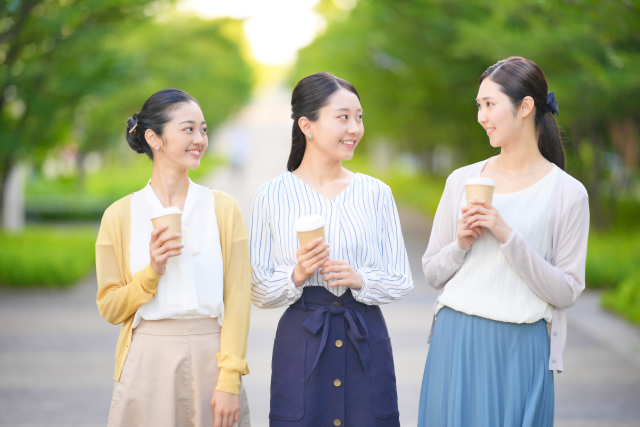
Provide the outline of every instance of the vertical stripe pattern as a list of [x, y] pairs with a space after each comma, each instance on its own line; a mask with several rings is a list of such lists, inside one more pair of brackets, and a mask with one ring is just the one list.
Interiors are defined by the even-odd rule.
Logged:
[[262, 185], [255, 195], [252, 217], [250, 244], [252, 268], [252, 300], [258, 307], [269, 308], [287, 306], [299, 299], [305, 286], [323, 286], [338, 297], [349, 289], [343, 286], [329, 287], [318, 270], [298, 289], [290, 278], [297, 261], [295, 253], [300, 245], [294, 229], [294, 221], [300, 217], [313, 214], [322, 215], [326, 221], [326, 236], [331, 248], [330, 258], [344, 260], [363, 276], [364, 286], [359, 290], [351, 290], [354, 299], [365, 304], [374, 305], [394, 302], [405, 296], [413, 288], [413, 283], [397, 211], [390, 188], [379, 180], [358, 173], [348, 187], [332, 200], [326, 199], [293, 174], [288, 172]]

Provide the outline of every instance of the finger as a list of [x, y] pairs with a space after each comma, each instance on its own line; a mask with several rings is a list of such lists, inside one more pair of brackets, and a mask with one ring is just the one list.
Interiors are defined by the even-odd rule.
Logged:
[[315, 247], [309, 251], [305, 253], [300, 254], [298, 257], [299, 263], [312, 259], [317, 255], [321, 253], [329, 248], [328, 242], [324, 242]]
[[182, 251], [169, 251], [157, 257], [156, 258], [156, 262], [163, 263], [161, 262], [166, 262], [167, 258], [178, 256], [182, 254]]
[[161, 246], [162, 245], [166, 242], [170, 240], [172, 240], [180, 238], [181, 235], [178, 233], [173, 233], [169, 234], [159, 237], [156, 242]]
[[339, 280], [348, 278], [349, 274], [347, 273], [331, 273], [324, 276], [324, 278], [325, 281], [335, 280]]
[[220, 412], [221, 411], [214, 410], [214, 427], [222, 427], [222, 416]]
[[226, 411], [222, 413], [221, 420], [221, 425], [225, 427], [229, 427], [229, 420], [230, 418]]
[[324, 266], [320, 273], [325, 274], [333, 272], [342, 272], [347, 271], [350, 267], [347, 265], [331, 265], [327, 262]]
[[313, 240], [310, 242], [301, 247], [301, 249], [304, 249], [306, 253], [307, 252], [308, 252], [320, 245], [323, 239], [324, 238], [320, 238]]
[[327, 261], [329, 260], [325, 258], [330, 254], [331, 250], [330, 248], [326, 248], [324, 251], [316, 255], [305, 262], [304, 261], [304, 265], [308, 265], [309, 266], [317, 264], [317, 263], [322, 260]]
[[314, 264], [312, 264], [310, 268], [314, 271], [324, 266], [326, 261], [327, 261], [327, 258], [323, 258]]
[[185, 247], [184, 246], [183, 244], [172, 243], [170, 244], [165, 244], [159, 247], [158, 250], [160, 255], [169, 251], [174, 250], [180, 250]]
[[153, 230], [151, 234], [152, 239], [155, 238], [157, 238], [161, 233], [167, 229], [168, 229], [168, 225], [166, 224], [165, 224], [156, 229]]

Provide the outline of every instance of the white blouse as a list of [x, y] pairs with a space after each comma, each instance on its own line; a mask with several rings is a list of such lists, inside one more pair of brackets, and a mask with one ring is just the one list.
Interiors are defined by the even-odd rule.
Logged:
[[[534, 323], [541, 319], [550, 323], [552, 318], [551, 305], [538, 296], [513, 266], [502, 249], [501, 243], [490, 230], [484, 228], [484, 237], [478, 238], [467, 252], [465, 262], [449, 281], [438, 299], [436, 314], [444, 305], [467, 314], [503, 322], [516, 323]], [[554, 188], [556, 175], [559, 170], [556, 165], [552, 171], [533, 185], [521, 191], [507, 194], [494, 194], [493, 205], [508, 224], [519, 231], [541, 257], [546, 257], [549, 232], [550, 199]], [[466, 195], [464, 190], [460, 206], [466, 205]], [[458, 217], [462, 217], [461, 211]]]
[[293, 174], [288, 172], [262, 185], [255, 195], [252, 217], [250, 244], [252, 268], [252, 302], [260, 308], [272, 308], [290, 305], [299, 299], [305, 286], [323, 286], [337, 296], [344, 294], [349, 288], [343, 286], [329, 287], [318, 270], [298, 289], [291, 278], [297, 260], [295, 253], [300, 246], [294, 227], [294, 221], [300, 217], [313, 214], [322, 215], [326, 221], [325, 231], [331, 250], [330, 259], [345, 260], [362, 276], [364, 284], [360, 290], [351, 290], [354, 299], [364, 304], [375, 305], [394, 302], [404, 297], [413, 287], [413, 283], [396, 207], [390, 188], [379, 180], [362, 174], [357, 174], [347, 188], [332, 200], [326, 199]]
[[[157, 293], [150, 301], [142, 305], [137, 311], [134, 318], [133, 327], [137, 326], [141, 319], [150, 320], [191, 318], [207, 317], [217, 318], [221, 325], [224, 314], [223, 293], [223, 265], [219, 234], [215, 212], [214, 196], [211, 189], [195, 184], [190, 180], [188, 191], [182, 216], [182, 242], [185, 246], [180, 256], [168, 258], [166, 271], [159, 281]], [[130, 263], [132, 274], [145, 268], [150, 263], [149, 244], [153, 229], [151, 218], [155, 212], [163, 208], [162, 204], [149, 184], [140, 191], [133, 194], [131, 200], [131, 222]]]

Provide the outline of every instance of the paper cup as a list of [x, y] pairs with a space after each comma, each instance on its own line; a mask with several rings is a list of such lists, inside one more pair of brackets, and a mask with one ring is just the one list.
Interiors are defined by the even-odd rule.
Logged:
[[[172, 207], [168, 208], [164, 208], [154, 213], [151, 220], [153, 225], [154, 230], [168, 224], [168, 229], [161, 233], [159, 238], [168, 234], [174, 234], [176, 233], [181, 234], [181, 226], [182, 212], [176, 207]], [[168, 240], [174, 242], [181, 243], [181, 236], [180, 238]]]
[[465, 186], [466, 197], [467, 203], [472, 200], [484, 199], [492, 203], [493, 194], [494, 194], [495, 185], [494, 181], [490, 178], [479, 178], [471, 178], [466, 181]]
[[304, 246], [313, 240], [321, 237], [326, 241], [325, 228], [325, 219], [319, 215], [309, 215], [307, 216], [301, 217], [295, 220], [294, 225], [294, 229], [297, 233], [300, 242], [300, 246]]

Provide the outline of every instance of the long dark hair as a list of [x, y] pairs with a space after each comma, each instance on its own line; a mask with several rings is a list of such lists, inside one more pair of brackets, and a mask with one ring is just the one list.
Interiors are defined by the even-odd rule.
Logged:
[[291, 118], [294, 120], [292, 130], [292, 145], [290, 155], [287, 164], [287, 170], [292, 172], [299, 167], [303, 159], [306, 147], [306, 137], [299, 126], [298, 122], [301, 117], [305, 117], [312, 122], [318, 119], [320, 109], [329, 102], [330, 96], [342, 87], [353, 93], [360, 99], [358, 93], [352, 84], [329, 73], [325, 72], [320, 72], [308, 76], [300, 80], [295, 87], [293, 91], [291, 101], [292, 113]]
[[179, 89], [168, 88], [159, 91], [153, 94], [144, 104], [140, 112], [134, 114], [127, 119], [126, 134], [126, 139], [130, 147], [138, 153], [145, 153], [153, 161], [153, 151], [146, 140], [145, 133], [147, 129], [151, 129], [161, 138], [165, 124], [171, 120], [170, 112], [174, 110], [181, 104], [191, 102], [197, 103], [196, 99], [187, 93]]
[[535, 108], [535, 125], [538, 138], [538, 147], [542, 155], [548, 160], [564, 170], [565, 166], [565, 155], [559, 127], [555, 118], [547, 105], [548, 83], [543, 71], [534, 62], [521, 57], [510, 57], [496, 63], [487, 69], [481, 76], [479, 80], [480, 85], [486, 77], [500, 85], [502, 92], [506, 94], [515, 108], [519, 107], [523, 99], [527, 96], [533, 97]]

